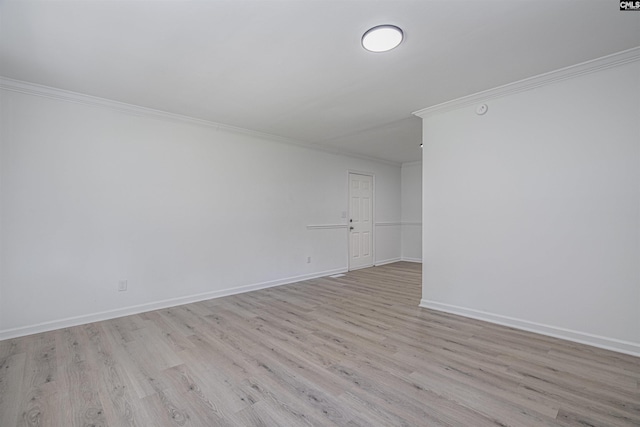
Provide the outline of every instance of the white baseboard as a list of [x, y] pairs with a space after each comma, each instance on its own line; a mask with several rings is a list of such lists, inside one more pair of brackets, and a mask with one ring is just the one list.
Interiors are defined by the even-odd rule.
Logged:
[[640, 343], [635, 343], [563, 328], [529, 321], [472, 309], [426, 300], [422, 299], [420, 303], [420, 307], [426, 308], [463, 316], [540, 334], [614, 351], [635, 356], [640, 356]]
[[401, 261], [410, 262], [418, 263], [422, 263], [422, 259], [420, 258], [403, 257], [402, 256]]
[[95, 313], [46, 322], [12, 329], [0, 330], [0, 340], [9, 339], [69, 327], [131, 315], [211, 299], [273, 287], [347, 272], [346, 268], [325, 271], [292, 277], [209, 292], [174, 298]]
[[377, 261], [375, 262], [375, 266], [381, 266], [387, 264], [393, 263], [401, 261], [401, 258], [397, 257], [399, 258], [394, 258], [390, 259]]

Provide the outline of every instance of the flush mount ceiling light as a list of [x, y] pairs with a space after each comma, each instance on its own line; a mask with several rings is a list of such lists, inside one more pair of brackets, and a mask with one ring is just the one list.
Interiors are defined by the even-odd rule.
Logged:
[[392, 25], [381, 25], [374, 27], [365, 32], [362, 38], [362, 46], [367, 50], [373, 52], [383, 52], [388, 51], [398, 46], [403, 41], [403, 32], [399, 27]]

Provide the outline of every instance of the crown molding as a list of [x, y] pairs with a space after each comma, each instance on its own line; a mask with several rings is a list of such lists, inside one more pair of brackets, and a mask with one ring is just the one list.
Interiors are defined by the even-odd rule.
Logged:
[[588, 74], [640, 60], [640, 46], [599, 58], [538, 75], [477, 93], [452, 100], [413, 112], [417, 116], [423, 118], [476, 104], [481, 101], [485, 101], [518, 93], [583, 75]]
[[126, 114], [151, 118], [212, 128], [219, 131], [224, 131], [291, 145], [331, 154], [345, 156], [400, 167], [401, 163], [356, 153], [338, 148], [321, 145], [317, 143], [301, 141], [266, 133], [187, 116], [121, 102], [113, 100], [80, 93], [0, 76], [0, 90], [5, 90], [35, 96], [80, 104], [88, 106], [104, 108]]
[[417, 160], [419, 161], [413, 161], [401, 163], [403, 167], [408, 166], [419, 166], [423, 164], [422, 160]]

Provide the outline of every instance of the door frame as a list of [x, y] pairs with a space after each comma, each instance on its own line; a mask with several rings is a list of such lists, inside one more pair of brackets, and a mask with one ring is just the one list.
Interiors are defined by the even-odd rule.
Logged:
[[349, 220], [351, 216], [351, 190], [350, 175], [353, 174], [368, 176], [372, 178], [372, 185], [371, 208], [372, 238], [371, 237], [372, 245], [371, 251], [372, 255], [372, 261], [370, 266], [357, 268], [357, 269], [372, 267], [376, 265], [375, 261], [376, 251], [376, 233], [375, 210], [375, 190], [376, 186], [375, 179], [375, 174], [372, 172], [367, 172], [358, 170], [348, 169], [346, 178], [347, 184], [347, 225], [346, 229], [347, 251], [347, 270], [352, 272], [351, 265], [351, 259], [350, 255], [351, 251], [350, 230]]

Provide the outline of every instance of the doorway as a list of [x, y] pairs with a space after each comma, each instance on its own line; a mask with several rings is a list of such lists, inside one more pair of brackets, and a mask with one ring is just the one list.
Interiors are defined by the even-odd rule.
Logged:
[[354, 173], [349, 173], [349, 270], [354, 270], [373, 266], [373, 251], [374, 247], [373, 230], [373, 176], [364, 174]]

